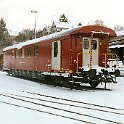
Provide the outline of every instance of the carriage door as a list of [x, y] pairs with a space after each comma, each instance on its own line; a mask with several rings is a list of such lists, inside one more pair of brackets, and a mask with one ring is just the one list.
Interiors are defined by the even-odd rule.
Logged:
[[98, 65], [98, 60], [99, 56], [98, 58], [99, 53], [98, 55], [99, 49], [99, 42], [98, 38], [93, 38], [92, 41], [92, 61], [93, 65]]
[[[98, 45], [99, 47], [98, 42], [98, 38], [93, 38], [92, 40], [89, 38], [83, 38], [83, 66], [85, 66], [89, 67], [90, 63], [90, 50], [92, 46], [92, 65], [98, 65], [98, 48], [99, 50]], [[92, 45], [91, 47], [91, 43], [92, 41]]]
[[61, 50], [60, 41], [54, 41], [56, 42], [52, 42], [52, 69], [55, 70], [60, 70], [60, 61], [61, 51], [60, 53]]

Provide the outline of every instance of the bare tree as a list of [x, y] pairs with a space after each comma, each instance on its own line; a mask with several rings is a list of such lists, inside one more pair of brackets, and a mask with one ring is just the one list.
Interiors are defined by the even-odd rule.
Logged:
[[25, 29], [20, 32], [19, 33], [15, 38], [16, 41], [19, 42], [24, 42], [28, 40], [31, 40], [33, 37], [33, 31], [29, 29]]

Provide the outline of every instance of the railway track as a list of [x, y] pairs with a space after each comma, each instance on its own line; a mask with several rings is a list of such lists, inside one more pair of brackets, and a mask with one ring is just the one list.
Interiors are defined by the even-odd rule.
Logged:
[[[122, 122], [114, 121], [106, 118], [102, 118], [97, 116], [92, 116], [94, 115], [87, 114], [80, 112], [74, 111], [74, 108], [81, 109], [87, 109], [91, 111], [98, 111], [102, 112], [106, 114], [106, 113], [113, 114], [115, 116], [123, 116], [124, 118], [124, 109], [115, 108], [107, 106], [103, 106], [95, 104], [89, 103], [78, 101], [71, 100], [69, 99], [61, 98], [53, 96], [46, 95], [42, 94], [29, 92], [25, 91], [22, 91], [28, 94], [34, 95], [32, 96], [34, 97], [29, 96], [6, 93], [0, 93], [0, 96], [15, 100], [26, 103], [32, 104], [36, 106], [41, 106], [45, 108], [56, 110], [59, 112], [57, 113], [46, 111], [41, 110], [34, 107], [34, 108], [28, 106], [28, 107], [24, 105], [24, 106], [17, 104], [13, 102], [12, 103], [0, 100], [1, 103], [10, 105], [27, 109], [40, 112], [42, 113], [51, 114], [55, 116], [59, 116], [65, 118], [71, 119], [77, 121], [79, 121], [83, 123], [95, 124], [95, 123], [91, 121], [91, 122], [83, 118], [95, 119], [98, 120], [102, 122], [109, 123], [119, 124], [123, 124]], [[84, 105], [93, 106], [97, 107], [101, 107], [96, 109], [96, 108], [82, 106]], [[66, 114], [59, 114], [63, 112], [68, 113]], [[72, 114], [76, 116], [68, 116], [69, 113], [69, 115]], [[43, 98], [38, 98], [35, 96], [39, 96]], [[79, 118], [75, 118], [78, 116], [80, 116]], [[104, 110], [107, 108], [109, 110]], [[71, 109], [67, 108], [70, 107], [71, 107]], [[48, 104], [49, 102], [50, 104], [50, 105]], [[58, 104], [59, 106], [59, 107], [57, 106]], [[47, 97], [47, 101], [46, 99]], [[43, 102], [45, 103], [42, 103]], [[81, 105], [78, 105], [79, 104]]]
[[[24, 98], [27, 98], [31, 100], [36, 100], [45, 102], [49, 103], [60, 104], [58, 105], [63, 105], [67, 106], [65, 105], [78, 108], [83, 108], [93, 110], [105, 112], [112, 113], [120, 115], [124, 115], [124, 113], [117, 112], [111, 111], [100, 109], [93, 108], [91, 107], [87, 107], [79, 105], [72, 104], [60, 102], [49, 100], [42, 99], [31, 97], [21, 95], [9, 94], [11, 95]], [[117, 108], [113, 108], [115, 110], [119, 110]], [[0, 94], [1, 95], [5, 96], [7, 95]], [[120, 110], [124, 111], [123, 109]], [[51, 98], [53, 98], [52, 96]], [[97, 104], [96, 106], [98, 106]], [[50, 96], [49, 95], [49, 97], [50, 97]], [[67, 101], [67, 100], [66, 99], [66, 101]], [[85, 102], [85, 104], [86, 104], [86, 103]], [[89, 103], [88, 102], [88, 104], [89, 104]]]
[[68, 99], [54, 96], [42, 94], [34, 92], [23, 91], [21, 92], [25, 92], [31, 94], [40, 96], [47, 97], [59, 100], [69, 101], [73, 103], [79, 103], [88, 105], [97, 106], [102, 108], [106, 108], [116, 110], [120, 110], [124, 111], [124, 109], [116, 108], [113, 107], [100, 105], [96, 104], [90, 103], [79, 101]]

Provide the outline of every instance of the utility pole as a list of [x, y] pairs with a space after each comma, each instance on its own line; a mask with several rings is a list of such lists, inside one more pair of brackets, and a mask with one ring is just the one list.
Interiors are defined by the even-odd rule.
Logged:
[[36, 14], [39, 12], [36, 10], [30, 10], [32, 11], [30, 12], [35, 14], [35, 19], [34, 32], [34, 39], [36, 39]]

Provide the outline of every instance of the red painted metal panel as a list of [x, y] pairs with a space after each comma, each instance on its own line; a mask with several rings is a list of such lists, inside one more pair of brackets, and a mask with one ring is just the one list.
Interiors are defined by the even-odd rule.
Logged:
[[[8, 68], [13, 69], [29, 70], [38, 71], [54, 71], [52, 70], [51, 69], [52, 46], [52, 42], [55, 41], [60, 40], [61, 44], [61, 70], [71, 70], [74, 72], [76, 72], [77, 68], [77, 62], [79, 67], [83, 66], [82, 65], [82, 41], [83, 37], [90, 37], [91, 33], [91, 31], [94, 31], [101, 32], [99, 31], [111, 33], [110, 34], [111, 38], [112, 37], [116, 35], [114, 31], [108, 28], [100, 26], [85, 26], [81, 28], [66, 36], [62, 36], [62, 37], [45, 41], [44, 41], [37, 43], [31, 45], [24, 46], [25, 52], [25, 57], [23, 58], [21, 58], [21, 49], [19, 49], [18, 54], [18, 58], [12, 58], [12, 50], [8, 50], [7, 53], [7, 64]], [[104, 59], [104, 55], [102, 55], [100, 54], [107, 53], [107, 42], [106, 40], [102, 40], [100, 39], [99, 56], [99, 66], [104, 66], [104, 63], [102, 63]], [[39, 47], [39, 54], [38, 56], [34, 56], [34, 46], [35, 46], [38, 45]], [[28, 47], [30, 46], [31, 48], [31, 57], [28, 57]], [[100, 38], [100, 37], [100, 35], [93, 35], [96, 37]], [[77, 61], [77, 55], [79, 54], [78, 58], [78, 62]]]
[[61, 69], [65, 71], [67, 71], [68, 70], [69, 72], [71, 63], [70, 57], [71, 53], [71, 38], [68, 38], [66, 39], [61, 40]]
[[100, 41], [99, 54], [99, 66], [104, 67], [105, 67], [105, 54], [107, 54], [107, 41], [106, 40], [102, 40]]

